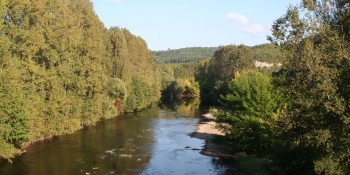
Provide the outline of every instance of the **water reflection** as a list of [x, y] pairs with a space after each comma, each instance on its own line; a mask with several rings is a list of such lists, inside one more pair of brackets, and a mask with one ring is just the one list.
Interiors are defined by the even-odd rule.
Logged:
[[198, 108], [200, 102], [195, 100], [189, 101], [182, 101], [172, 104], [162, 105], [160, 109], [151, 109], [136, 113], [122, 115], [110, 120], [104, 120], [93, 126], [88, 127], [71, 135], [60, 136], [51, 140], [36, 143], [27, 148], [27, 154], [18, 157], [13, 160], [13, 164], [7, 163], [0, 165], [0, 174], [34, 174], [50, 174], [54, 175], [65, 174], [156, 174], [232, 174], [234, 170], [232, 162], [226, 162], [221, 159], [209, 157], [200, 154], [198, 150], [202, 148], [204, 144], [203, 140], [192, 138], [187, 135], [194, 131], [202, 113]]
[[27, 154], [20, 156], [15, 159], [13, 164], [5, 164], [0, 166], [0, 174], [58, 174], [140, 174], [149, 162], [151, 158], [151, 152], [154, 141], [153, 135], [152, 122], [146, 118], [134, 117], [127, 117], [121, 116], [111, 120], [104, 120], [96, 124], [96, 126], [91, 126], [72, 135], [61, 136], [48, 141], [36, 143], [27, 148]]
[[166, 111], [171, 111], [177, 115], [181, 116], [183, 118], [190, 117], [200, 117], [203, 112], [204, 108], [201, 108], [200, 105], [200, 99], [198, 98], [192, 98], [190, 99], [174, 99], [166, 101], [164, 101], [160, 104], [160, 108]]

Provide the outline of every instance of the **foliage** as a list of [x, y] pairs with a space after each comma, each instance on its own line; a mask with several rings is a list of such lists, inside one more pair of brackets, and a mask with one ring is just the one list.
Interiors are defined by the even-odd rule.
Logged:
[[169, 49], [165, 51], [152, 51], [152, 52], [154, 56], [154, 60], [159, 64], [183, 63], [185, 63], [196, 62], [205, 59], [210, 58], [217, 49], [217, 47], [189, 47], [191, 48], [173, 49], [175, 50]]
[[222, 130], [225, 134], [225, 143], [230, 146], [235, 146], [247, 150], [261, 151], [271, 146], [273, 139], [276, 120], [275, 115], [281, 107], [282, 103], [279, 92], [275, 89], [271, 83], [270, 77], [267, 76], [255, 71], [244, 71], [241, 75], [237, 73], [234, 80], [229, 83], [229, 89], [227, 95], [221, 97], [220, 104], [222, 105], [223, 109], [216, 114], [216, 121], [218, 124], [218, 128]]
[[165, 88], [162, 92], [162, 98], [165, 99], [171, 99], [177, 97], [179, 97], [185, 95], [191, 95], [191, 97], [197, 96], [200, 94], [200, 90], [198, 82], [195, 81], [194, 78], [190, 78], [188, 79], [177, 79], [174, 81], [170, 82], [166, 89]]
[[[154, 56], [154, 60], [159, 64], [172, 64], [197, 62], [206, 59], [211, 58], [218, 49], [218, 47], [191, 47], [187, 48], [175, 49], [170, 49], [162, 51], [151, 51]], [[272, 44], [262, 44], [247, 48], [250, 49], [254, 60], [262, 62], [275, 63], [280, 63], [282, 59], [282, 55], [278, 47]]]
[[0, 137], [0, 154], [2, 158], [8, 160], [10, 162], [12, 162], [11, 159], [15, 155], [20, 153], [21, 151], [17, 148], [14, 147], [14, 145], [7, 142]]
[[276, 170], [283, 174], [349, 174], [350, 156], [350, 136], [349, 89], [350, 85], [349, 58], [350, 39], [349, 30], [349, 2], [341, 0], [303, 0], [300, 6], [293, 6], [289, 7], [286, 14], [273, 23], [273, 35], [268, 38], [273, 43], [281, 46], [282, 51], [286, 56], [283, 67], [284, 73], [280, 78], [276, 80], [276, 84], [284, 89], [283, 93], [291, 105], [279, 114], [279, 127], [278, 138], [275, 144], [275, 153], [273, 158]]
[[260, 44], [262, 45], [258, 45], [251, 47], [251, 51], [253, 56], [253, 59], [260, 62], [275, 63], [281, 63], [283, 59], [281, 58], [283, 57], [281, 52], [279, 49], [279, 47], [273, 44]]
[[[0, 112], [0, 124], [1, 128], [0, 129], [1, 135], [5, 141], [14, 145], [15, 147], [20, 148], [20, 147], [22, 143], [28, 140], [28, 129], [29, 131], [27, 113], [24, 104], [23, 100], [17, 95], [13, 94], [9, 94], [6, 99], [8, 100], [4, 101], [1, 101], [0, 106], [1, 111]], [[1, 93], [2, 97], [5, 97], [2, 95]]]
[[109, 91], [109, 96], [114, 99], [120, 98], [124, 102], [127, 97], [128, 91], [127, 93], [126, 85], [122, 80], [117, 78], [112, 78], [114, 79], [109, 79], [109, 84], [108, 82], [107, 88], [111, 89]]
[[270, 169], [269, 163], [264, 160], [256, 158], [249, 156], [238, 156], [236, 160], [236, 163], [240, 170], [241, 170], [246, 173], [248, 173], [252, 175], [268, 175], [273, 174]]
[[227, 82], [235, 78], [234, 75], [235, 72], [240, 72], [240, 71], [254, 68], [254, 64], [250, 49], [243, 45], [235, 46], [237, 45], [231, 45], [227, 46], [220, 46], [218, 50], [214, 53], [213, 59], [211, 59], [210, 65], [209, 69], [210, 73], [214, 75], [215, 80], [217, 80]]
[[115, 100], [121, 100], [121, 109], [138, 110], [148, 107], [152, 102], [157, 102], [160, 98], [161, 81], [159, 71], [148, 48], [146, 43], [143, 39], [132, 34], [126, 29], [121, 29], [117, 27], [111, 27], [108, 31], [93, 10], [93, 4], [88, 0], [44, 0], [40, 1], [20, 0], [2, 1], [0, 3], [0, 13], [1, 17], [0, 28], [0, 133], [0, 157], [9, 158], [27, 143], [61, 134], [71, 133], [87, 125], [92, 125], [102, 117], [114, 117], [118, 112], [115, 105]]
[[196, 76], [196, 81], [198, 81], [201, 88], [201, 100], [204, 104], [213, 105], [218, 105], [218, 101], [220, 94], [224, 94], [226, 92], [228, 85], [226, 84], [234, 78], [234, 72], [246, 70], [254, 68], [254, 64], [251, 52], [249, 48], [243, 45], [235, 46], [237, 45], [229, 45], [227, 46], [220, 46], [218, 50], [214, 54], [213, 58], [200, 62], [200, 66], [198, 68], [198, 72]]

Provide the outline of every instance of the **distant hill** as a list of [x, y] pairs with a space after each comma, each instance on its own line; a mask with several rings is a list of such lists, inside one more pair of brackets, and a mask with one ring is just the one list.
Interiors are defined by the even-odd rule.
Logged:
[[260, 62], [275, 63], [281, 63], [282, 57], [282, 55], [278, 47], [278, 46], [271, 44], [260, 44], [262, 45], [258, 45], [251, 47], [252, 55], [253, 55], [253, 59]]
[[[173, 49], [175, 50], [170, 49], [163, 51], [151, 51], [154, 56], [154, 61], [160, 64], [182, 63], [186, 63], [195, 62], [209, 58], [213, 56], [218, 47], [188, 47], [190, 48]], [[282, 55], [278, 47], [272, 44], [263, 44], [250, 47], [254, 60], [261, 62], [274, 63], [280, 63], [281, 61]]]
[[171, 49], [163, 51], [152, 51], [154, 58], [155, 62], [159, 63], [160, 64], [183, 63], [195, 62], [201, 60], [209, 58], [211, 58], [216, 50], [219, 49], [216, 47], [191, 47], [187, 48], [175, 49], [173, 50]]

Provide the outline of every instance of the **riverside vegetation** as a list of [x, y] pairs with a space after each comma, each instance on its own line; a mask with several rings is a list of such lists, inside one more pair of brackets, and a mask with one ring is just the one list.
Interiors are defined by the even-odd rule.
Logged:
[[[247, 64], [236, 67], [243, 60], [248, 60], [243, 55], [245, 49], [230, 54], [222, 55], [221, 59], [211, 60], [204, 64], [203, 75], [214, 76], [200, 81], [201, 93], [214, 95], [218, 100], [219, 107], [216, 115], [219, 126], [226, 134], [222, 142], [230, 147], [239, 147], [247, 151], [257, 151], [265, 156], [273, 174], [350, 174], [350, 167], [350, 112], [349, 97], [350, 79], [350, 64], [349, 60], [350, 38], [350, 24], [348, 19], [350, 18], [349, 1], [339, 0], [304, 0], [297, 6], [291, 6], [287, 9], [287, 13], [274, 22], [272, 28], [272, 36], [268, 36], [268, 40], [279, 47], [282, 53], [282, 68], [272, 75], [263, 75], [257, 72], [252, 72]], [[216, 65], [223, 68], [229, 63], [231, 70], [227, 70], [217, 75], [213, 71]], [[227, 74], [232, 80], [228, 81]], [[210, 82], [213, 78], [217, 81]], [[224, 66], [220, 61], [224, 61]]]
[[[29, 142], [52, 136], [73, 132], [87, 125], [93, 124], [101, 118], [113, 117], [120, 112], [131, 112], [144, 109], [158, 102], [160, 98], [167, 99], [179, 97], [200, 95], [201, 103], [217, 108], [215, 115], [218, 128], [226, 134], [217, 141], [229, 148], [237, 148], [262, 155], [273, 174], [350, 174], [350, 122], [349, 106], [350, 70], [349, 53], [350, 43], [349, 2], [342, 0], [304, 0], [297, 6], [289, 6], [286, 14], [273, 22], [272, 35], [267, 38], [272, 43], [251, 47], [240, 45], [220, 46], [216, 48], [203, 48], [203, 55], [200, 48], [151, 52], [142, 38], [132, 35], [128, 30], [115, 27], [106, 29], [94, 12], [92, 4], [89, 0], [61, 1], [56, 0], [36, 2], [13, 0], [0, 1], [2, 18], [0, 40], [0, 149], [0, 157], [7, 159], [20, 152], [20, 148]], [[254, 68], [254, 60], [278, 63], [282, 63], [282, 67], [268, 68]], [[175, 58], [174, 53], [189, 53]], [[155, 64], [154, 57], [158, 63], [184, 63], [182, 64]], [[212, 53], [209, 59], [207, 50]]]
[[[169, 75], [163, 68], [156, 65], [151, 52], [142, 38], [134, 35], [129, 30], [116, 27], [106, 29], [93, 10], [93, 4], [88, 0], [45, 0], [41, 1], [17, 0], [2, 0], [0, 4], [1, 21], [0, 28], [0, 157], [8, 160], [15, 155], [21, 153], [20, 149], [28, 143], [62, 134], [71, 133], [88, 125], [92, 125], [101, 118], [110, 118], [121, 112], [131, 112], [144, 109], [159, 101], [162, 89], [175, 81], [174, 71], [169, 68]], [[182, 76], [178, 81], [182, 85], [177, 85], [174, 91], [182, 93], [185, 88], [187, 93], [198, 93], [198, 90], [193, 89], [191, 83], [197, 84], [192, 80]]]

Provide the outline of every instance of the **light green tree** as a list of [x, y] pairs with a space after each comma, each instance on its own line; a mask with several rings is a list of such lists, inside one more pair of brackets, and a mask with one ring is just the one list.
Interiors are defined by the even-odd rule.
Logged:
[[238, 147], [247, 150], [261, 151], [271, 147], [273, 141], [277, 118], [276, 115], [283, 105], [283, 101], [279, 92], [271, 83], [271, 78], [259, 72], [253, 71], [244, 71], [240, 74], [236, 73], [236, 78], [229, 83], [229, 88], [227, 95], [221, 96], [220, 104], [224, 107], [215, 114], [219, 129], [221, 129], [225, 134], [224, 143], [232, 147]]

